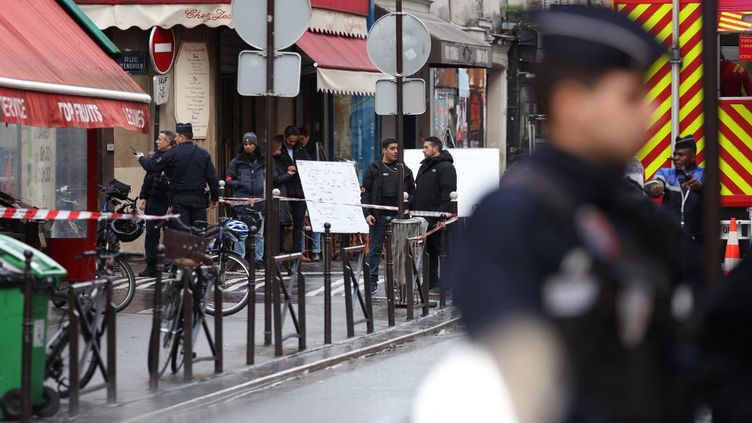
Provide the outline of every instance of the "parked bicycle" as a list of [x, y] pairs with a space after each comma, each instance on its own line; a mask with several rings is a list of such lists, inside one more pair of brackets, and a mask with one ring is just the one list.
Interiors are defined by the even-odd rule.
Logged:
[[[142, 221], [136, 221], [125, 219], [114, 220], [107, 219], [99, 221], [97, 243], [97, 249], [110, 253], [116, 253], [120, 251], [120, 242], [131, 242], [138, 238], [144, 230], [144, 225]], [[126, 308], [134, 298], [136, 287], [136, 276], [125, 256], [117, 255], [112, 270], [115, 278], [113, 296], [113, 304], [118, 312]], [[102, 212], [114, 211], [115, 213], [132, 214], [136, 213], [136, 201], [128, 197], [131, 187], [114, 179], [107, 187], [99, 185], [97, 190], [106, 196], [103, 202]], [[101, 274], [104, 268], [105, 260], [97, 259], [96, 274]]]
[[[183, 333], [185, 329], [183, 323], [183, 297], [183, 289], [189, 287], [193, 294], [194, 304], [191, 305], [193, 309], [192, 343], [195, 345], [200, 329], [204, 327], [213, 353], [214, 349], [205, 320], [205, 315], [214, 313], [213, 291], [215, 284], [220, 284], [223, 301], [222, 315], [226, 315], [234, 313], [243, 308], [248, 300], [248, 278], [250, 273], [247, 263], [239, 256], [231, 251], [233, 242], [242, 242], [248, 234], [247, 226], [236, 220], [222, 218], [219, 224], [205, 230], [187, 227], [181, 223], [177, 223], [185, 232], [167, 228], [165, 235], [165, 245], [168, 256], [175, 264], [174, 277], [166, 280], [162, 290], [162, 317], [157, 370], [161, 376], [169, 365], [173, 373], [178, 372], [183, 364]], [[213, 243], [216, 247], [209, 247]], [[206, 254], [207, 250], [213, 254]]]
[[[106, 374], [101, 352], [102, 338], [105, 328], [105, 313], [107, 305], [107, 290], [112, 289], [116, 279], [115, 271], [119, 260], [123, 260], [130, 256], [140, 256], [140, 254], [126, 253], [114, 253], [103, 250], [85, 253], [84, 257], [93, 257], [104, 263], [103, 270], [100, 275], [91, 281], [91, 286], [76, 296], [76, 300], [73, 305], [81, 319], [81, 329], [79, 333], [79, 352], [78, 356], [79, 374], [78, 388], [84, 388], [92, 379], [98, 368], [102, 370], [102, 375]], [[54, 380], [57, 384], [57, 392], [61, 398], [68, 398], [71, 382], [69, 378], [69, 366], [71, 358], [69, 354], [70, 334], [70, 323], [67, 310], [63, 315], [55, 331], [49, 338], [46, 348], [45, 372], [46, 378]], [[52, 294], [58, 298], [64, 296], [67, 304], [68, 288], [66, 287]]]

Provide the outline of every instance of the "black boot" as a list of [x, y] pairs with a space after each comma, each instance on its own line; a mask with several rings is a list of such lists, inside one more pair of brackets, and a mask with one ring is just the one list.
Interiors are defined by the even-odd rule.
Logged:
[[137, 275], [139, 276], [137, 277], [156, 277], [156, 269], [154, 265], [150, 263], [149, 263], [145, 269]]

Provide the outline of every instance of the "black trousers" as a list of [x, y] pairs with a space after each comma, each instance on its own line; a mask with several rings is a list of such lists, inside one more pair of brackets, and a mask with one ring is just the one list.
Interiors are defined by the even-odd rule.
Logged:
[[429, 257], [429, 284], [430, 288], [439, 287], [439, 268], [441, 248], [442, 231], [438, 231], [428, 236], [426, 242], [427, 242], [426, 246]]
[[205, 224], [207, 220], [207, 205], [204, 193], [182, 192], [171, 193], [171, 197], [172, 213], [180, 215], [180, 221], [184, 224], [190, 226], [197, 226], [197, 222]]
[[[152, 266], [156, 264], [157, 248], [159, 244], [161, 232], [161, 221], [149, 221], [146, 221], [145, 230], [145, 256], [147, 265]], [[165, 215], [169, 206], [169, 200], [165, 197], [159, 197], [151, 196], [146, 202], [146, 206], [145, 213], [148, 215], [154, 215], [161, 216]]]

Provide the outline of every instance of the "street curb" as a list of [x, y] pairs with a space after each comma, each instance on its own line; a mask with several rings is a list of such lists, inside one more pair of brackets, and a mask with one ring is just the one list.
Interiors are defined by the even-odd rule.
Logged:
[[180, 411], [188, 411], [192, 409], [206, 407], [209, 403], [216, 402], [229, 397], [265, 388], [283, 381], [315, 371], [325, 369], [346, 361], [376, 353], [386, 350], [395, 345], [402, 344], [423, 336], [437, 333], [443, 329], [457, 325], [461, 317], [456, 316], [430, 327], [379, 342], [374, 344], [278, 372], [208, 394], [199, 396], [155, 411], [130, 418], [122, 421], [128, 422], [153, 421], [157, 418]]

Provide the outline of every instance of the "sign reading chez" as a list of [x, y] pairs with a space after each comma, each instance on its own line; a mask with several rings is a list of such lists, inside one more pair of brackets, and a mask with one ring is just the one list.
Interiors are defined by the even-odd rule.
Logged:
[[180, 47], [174, 67], [174, 82], [175, 114], [177, 122], [191, 123], [193, 127], [194, 138], [204, 140], [207, 136], [210, 113], [209, 107], [210, 103], [211, 88], [210, 71], [208, 49], [206, 43], [184, 42]]

